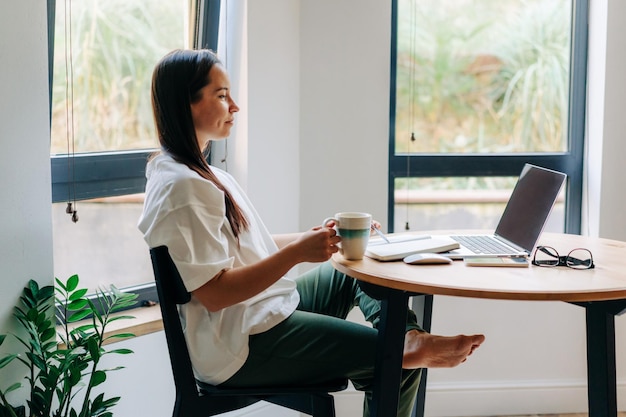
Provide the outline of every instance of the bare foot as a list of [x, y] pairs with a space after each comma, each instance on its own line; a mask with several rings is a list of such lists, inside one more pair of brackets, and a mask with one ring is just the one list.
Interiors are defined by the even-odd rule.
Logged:
[[433, 335], [415, 330], [411, 330], [405, 334], [403, 361], [403, 368], [407, 369], [428, 368], [439, 368], [454, 367], [465, 361], [469, 355], [482, 344], [485, 339], [484, 335], [475, 335], [469, 336], [461, 335], [449, 337]]

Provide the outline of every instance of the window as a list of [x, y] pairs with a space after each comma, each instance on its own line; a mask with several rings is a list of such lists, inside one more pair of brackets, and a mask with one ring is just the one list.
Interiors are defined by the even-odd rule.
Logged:
[[[390, 148], [389, 209], [389, 225], [394, 231], [445, 228], [494, 228], [514, 183], [526, 162], [568, 173], [567, 186], [548, 228], [554, 231], [580, 232], [585, 95], [587, 28], [587, 2], [579, 0], [486, 0], [478, 2], [463, 0], [393, 0], [393, 23]], [[445, 225], [429, 220], [447, 217]]]
[[[157, 61], [170, 50], [191, 46], [216, 47], [220, 0], [159, 0], [147, 2], [143, 0], [72, 0], [48, 0], [51, 121], [51, 149], [54, 257], [55, 273], [61, 280], [78, 273], [82, 285], [93, 291], [99, 287], [113, 285], [140, 293], [140, 299], [156, 299], [148, 250], [136, 225], [142, 209], [146, 158], [158, 144], [155, 133], [150, 98], [152, 69]], [[75, 225], [65, 211], [68, 202], [78, 200], [76, 207], [79, 220]], [[68, 80], [74, 80], [68, 90]]]

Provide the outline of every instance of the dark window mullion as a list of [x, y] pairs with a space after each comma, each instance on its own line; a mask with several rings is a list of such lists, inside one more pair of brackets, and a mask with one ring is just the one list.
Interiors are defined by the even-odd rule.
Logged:
[[69, 157], [65, 155], [51, 157], [52, 195], [52, 203], [72, 200], [83, 200], [87, 199], [141, 193], [145, 190], [145, 168], [147, 160], [152, 151], [138, 151], [116, 152], [85, 154], [79, 154]]
[[582, 204], [584, 161], [584, 146], [585, 140], [587, 73], [588, 45], [589, 0], [572, 0], [572, 30], [570, 95], [568, 126], [568, 146], [576, 167], [575, 171], [569, 173], [567, 196], [567, 202], [565, 214], [565, 229], [566, 233], [581, 234]]
[[[563, 153], [531, 153], [527, 154], [414, 154], [409, 156], [405, 155], [395, 155], [390, 160], [389, 170], [396, 177], [436, 177], [459, 176], [518, 176], [524, 164], [529, 163], [565, 172], [575, 170], [576, 161], [571, 154]], [[407, 165], [407, 158], [411, 159]]]
[[199, 6], [203, 6], [203, 10], [200, 10], [198, 14], [203, 23], [200, 25], [196, 25], [200, 33], [196, 33], [195, 36], [196, 41], [194, 45], [195, 50], [205, 48], [217, 52], [219, 35], [219, 22], [220, 16], [221, 0], [206, 0], [203, 2], [199, 2]]

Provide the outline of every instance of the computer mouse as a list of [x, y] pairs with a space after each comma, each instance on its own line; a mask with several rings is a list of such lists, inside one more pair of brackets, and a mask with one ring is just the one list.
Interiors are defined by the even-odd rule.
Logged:
[[418, 253], [416, 254], [409, 255], [402, 259], [405, 263], [415, 265], [438, 264], [449, 264], [453, 262], [450, 258], [440, 254], [434, 253]]

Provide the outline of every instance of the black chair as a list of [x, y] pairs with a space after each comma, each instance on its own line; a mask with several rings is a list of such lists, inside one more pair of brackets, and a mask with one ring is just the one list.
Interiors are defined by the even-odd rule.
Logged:
[[335, 417], [334, 399], [330, 392], [337, 392], [347, 388], [347, 379], [329, 381], [323, 384], [308, 385], [303, 381], [302, 385], [283, 387], [269, 386], [250, 388], [224, 388], [207, 384], [197, 381], [194, 376], [178, 313], [177, 306], [189, 302], [191, 295], [185, 288], [166, 246], [159, 246], [150, 250], [156, 284], [176, 391], [173, 417], [202, 417], [211, 416], [242, 408], [262, 400], [317, 417]]

